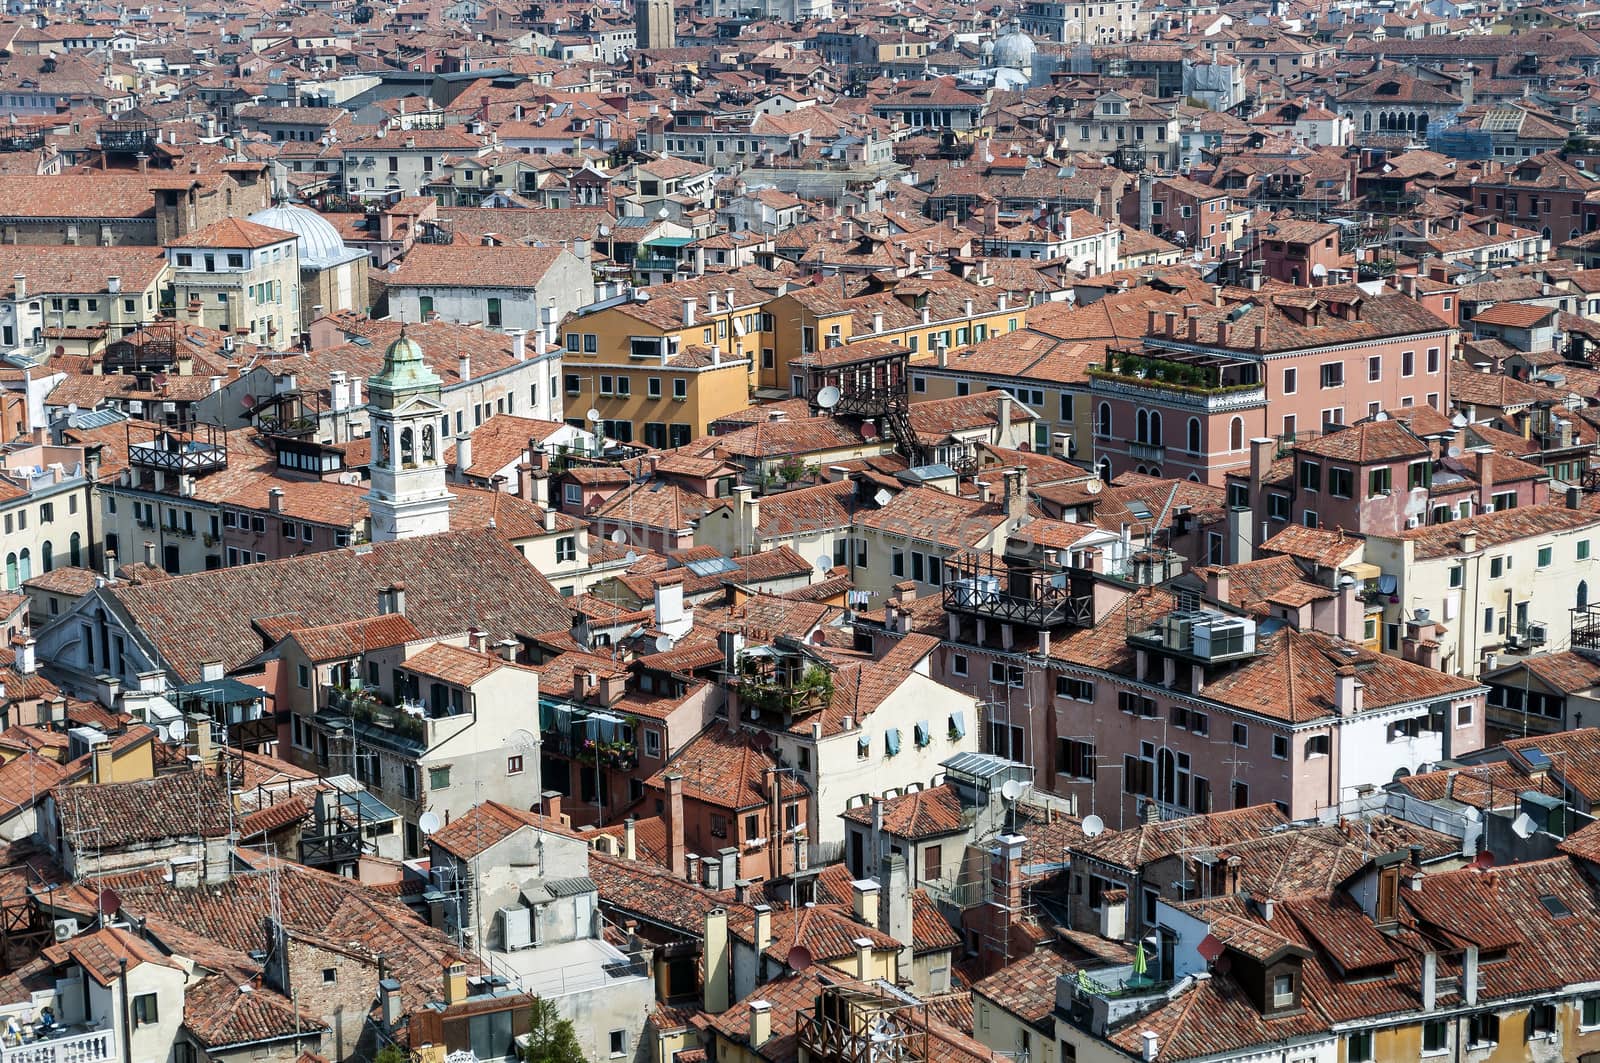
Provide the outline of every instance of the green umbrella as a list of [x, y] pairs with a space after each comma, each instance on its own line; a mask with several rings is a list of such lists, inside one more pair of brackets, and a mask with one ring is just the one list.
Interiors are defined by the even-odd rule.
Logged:
[[1147, 963], [1142, 942], [1137, 946], [1133, 964], [1133, 972], [1135, 979], [1144, 980], [1147, 975]]

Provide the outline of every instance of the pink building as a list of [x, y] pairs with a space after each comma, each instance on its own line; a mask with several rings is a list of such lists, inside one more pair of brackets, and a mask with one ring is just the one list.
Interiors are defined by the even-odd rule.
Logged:
[[1320, 432], [1326, 424], [1346, 424], [1386, 409], [1425, 405], [1441, 410], [1448, 398], [1447, 367], [1459, 333], [1418, 302], [1387, 289], [1374, 296], [1358, 285], [1339, 285], [1286, 294], [1261, 293], [1249, 301], [1223, 306], [1189, 305], [1184, 312], [1151, 313], [1144, 342], [1136, 349], [1108, 348], [1105, 364], [1090, 369], [1096, 461], [1104, 479], [1129, 471], [1222, 484], [1228, 473], [1249, 468], [1251, 438], [1269, 436], [1292, 439]]
[[[938, 631], [944, 638], [934, 677], [985, 702], [985, 750], [1033, 765], [1036, 786], [1076, 801], [1079, 815], [1098, 814], [1113, 828], [1156, 816], [1165, 818], [1273, 802], [1298, 819], [1431, 763], [1482, 748], [1486, 687], [1396, 657], [1383, 655], [1324, 631], [1298, 630], [1281, 620], [1262, 622], [1207, 606], [1201, 596], [1148, 588], [1108, 595], [1105, 581], [1073, 569], [1064, 585], [1030, 581], [1022, 559], [1009, 578], [970, 594], [959, 579], [947, 584], [943, 598], [890, 603], [889, 630]], [[1361, 608], [1350, 591], [1346, 603], [1350, 631]]]

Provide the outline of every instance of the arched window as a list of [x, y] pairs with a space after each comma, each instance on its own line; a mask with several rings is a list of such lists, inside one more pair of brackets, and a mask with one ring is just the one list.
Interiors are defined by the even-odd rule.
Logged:
[[69, 552], [70, 556], [70, 564], [74, 567], [81, 567], [82, 563], [81, 538], [81, 534], [77, 532], [73, 532], [70, 538]]
[[1149, 430], [1149, 443], [1154, 446], [1163, 446], [1163, 430], [1161, 413], [1153, 410], [1150, 415]]
[[401, 429], [399, 439], [399, 451], [401, 467], [413, 467], [416, 463], [415, 443], [413, 429], [408, 427]]
[[1149, 443], [1149, 416], [1145, 410], [1141, 409], [1136, 412], [1136, 423], [1135, 438], [1138, 443]]
[[1170, 804], [1175, 802], [1177, 786], [1177, 768], [1175, 756], [1171, 750], [1164, 747], [1157, 753], [1156, 776], [1156, 796], [1159, 801]]
[[1426, 133], [1429, 119], [1427, 114], [1422, 114], [1418, 116], [1417, 125], [1417, 131], [1422, 134]]
[[41, 563], [43, 572], [48, 572], [52, 571], [54, 562], [53, 553], [53, 543], [47, 540], [42, 544], [41, 553]]
[[19, 577], [21, 581], [25, 581], [31, 578], [33, 574], [31, 552], [29, 548], [25, 548], [20, 551], [19, 558]]
[[1110, 483], [1112, 479], [1112, 464], [1109, 457], [1102, 457], [1098, 463], [1098, 471], [1100, 480], [1105, 483]]
[[1580, 581], [1577, 590], [1576, 608], [1580, 610], [1586, 609], [1589, 601], [1587, 583], [1586, 581]]
[[1202, 432], [1200, 422], [1198, 418], [1191, 417], [1188, 422], [1187, 429], [1187, 450], [1192, 453], [1200, 453], [1202, 448]]
[[1230, 424], [1230, 448], [1235, 451], [1241, 450], [1244, 446], [1243, 427], [1242, 418], [1234, 417]]
[[15, 591], [19, 582], [18, 558], [16, 552], [10, 552], [6, 558], [6, 589]]
[[422, 430], [422, 461], [431, 463], [436, 460], [435, 436], [434, 428], [430, 425], [425, 425]]
[[1112, 411], [1108, 402], [1102, 402], [1098, 409], [1096, 429], [1096, 434], [1105, 437], [1112, 435]]
[[376, 447], [376, 462], [381, 466], [388, 466], [391, 458], [390, 433], [388, 427], [380, 427], [377, 432]]

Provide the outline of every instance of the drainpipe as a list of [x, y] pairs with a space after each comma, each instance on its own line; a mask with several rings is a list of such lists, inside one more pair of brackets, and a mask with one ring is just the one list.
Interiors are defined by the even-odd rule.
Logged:
[[131, 1025], [129, 1008], [128, 987], [126, 979], [128, 966], [126, 958], [121, 958], [119, 962], [120, 1002], [120, 1014], [123, 1045], [123, 1063], [133, 1063], [131, 1043]]

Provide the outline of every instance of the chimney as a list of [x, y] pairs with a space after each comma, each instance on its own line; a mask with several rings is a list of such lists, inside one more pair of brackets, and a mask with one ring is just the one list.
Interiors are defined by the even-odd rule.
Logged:
[[1462, 554], [1470, 554], [1476, 552], [1477, 546], [1477, 532], [1473, 530], [1462, 531], [1459, 537], [1459, 552]]
[[696, 322], [696, 316], [698, 305], [697, 299], [693, 297], [686, 297], [681, 300], [682, 308], [682, 323], [686, 326], [693, 326]]
[[703, 1010], [711, 1014], [718, 1014], [727, 1010], [730, 1004], [729, 973], [729, 941], [726, 909], [719, 906], [707, 911], [704, 920], [703, 982]]
[[13, 280], [14, 284], [14, 297], [17, 302], [22, 302], [26, 300], [28, 291], [26, 277], [25, 273], [19, 272], [14, 274]]
[[147, 540], [143, 543], [144, 551], [144, 564], [152, 568], [156, 567], [157, 559], [156, 545], [154, 541]]
[[403, 1016], [403, 1000], [400, 982], [393, 978], [385, 978], [379, 981], [379, 990], [382, 1012], [382, 1022], [387, 1029], [395, 1029]]
[[[912, 914], [908, 868], [905, 855], [897, 853], [888, 853], [883, 856], [880, 862], [877, 929], [908, 947], [913, 944]], [[909, 965], [910, 955], [904, 957]]]
[[117, 556], [115, 550], [105, 550], [103, 561], [104, 569], [104, 578], [109, 581], [116, 580]]
[[563, 822], [562, 807], [563, 796], [560, 791], [551, 790], [541, 792], [541, 806], [545, 817], [552, 822], [559, 823]]
[[1217, 567], [1207, 578], [1207, 595], [1215, 601], [1221, 603], [1226, 604], [1230, 601], [1231, 581], [1229, 573], [1226, 567]]
[[1436, 952], [1430, 951], [1423, 956], [1421, 995], [1423, 1010], [1429, 1012], [1435, 1010], [1437, 998], [1437, 978], [1438, 956]]
[[467, 997], [467, 980], [466, 967], [464, 963], [457, 961], [446, 965], [444, 973], [444, 1002], [447, 1007], [464, 1002]]
[[221, 660], [213, 658], [201, 661], [201, 682], [210, 683], [221, 682], [224, 677], [224, 669]]
[[1140, 1034], [1143, 1046], [1142, 1057], [1145, 1063], [1155, 1063], [1158, 1057], [1160, 1040], [1158, 1033], [1147, 1030]]
[[876, 880], [869, 878], [851, 881], [852, 899], [852, 915], [858, 921], [868, 925], [876, 925], [878, 910], [878, 894], [880, 886]]
[[512, 346], [512, 355], [516, 361], [521, 362], [526, 359], [526, 331], [521, 328], [507, 330]]
[[1494, 453], [1486, 451], [1480, 454], [1479, 470], [1480, 498], [1480, 509], [1485, 512], [1489, 511], [1494, 496]]
[[461, 433], [457, 438], [455, 473], [458, 480], [465, 480], [473, 460], [471, 435], [467, 433]]
[[771, 1025], [770, 1004], [762, 999], [749, 1004], [749, 1044], [752, 1049], [758, 1048], [766, 1043], [771, 1034]]
[[763, 952], [772, 942], [772, 908], [764, 903], [753, 907], [754, 919], [754, 944], [757, 952]]
[[874, 976], [873, 965], [873, 940], [864, 936], [854, 940], [857, 958], [857, 976], [859, 980], [864, 982], [872, 980]]
[[1339, 667], [1336, 671], [1335, 702], [1336, 714], [1341, 717], [1356, 716], [1362, 711], [1364, 699], [1363, 694], [1363, 686], [1359, 680], [1356, 669], [1353, 665], [1346, 664]]
[[405, 587], [403, 583], [397, 582], [389, 587], [390, 612], [399, 615], [405, 615], [406, 609]]
[[1012, 422], [1013, 396], [1009, 391], [1002, 389], [996, 392], [998, 405], [996, 418], [997, 422], [995, 445], [1003, 447], [1007, 445], [1010, 427]]
[[623, 857], [629, 861], [637, 861], [636, 822], [634, 816], [628, 816], [624, 822], [624, 832]]
[[682, 880], [686, 875], [686, 866], [683, 779], [682, 775], [674, 772], [665, 776], [667, 799], [666, 808], [668, 835], [668, 867], [673, 877]]
[[31, 637], [26, 637], [15, 643], [14, 665], [17, 672], [23, 675], [33, 675], [36, 669], [36, 640]]
[[1467, 945], [1464, 953], [1461, 982], [1463, 1000], [1469, 1006], [1477, 1005], [1479, 992], [1479, 950], [1477, 945]]
[[281, 488], [275, 487], [269, 490], [269, 511], [276, 514], [282, 512], [284, 493]]
[[1250, 460], [1250, 481], [1253, 488], [1259, 487], [1264, 480], [1274, 459], [1277, 441], [1270, 437], [1258, 437], [1250, 440], [1251, 455]]
[[463, 353], [458, 356], [458, 375], [461, 381], [465, 382], [472, 378], [471, 367], [471, 360], [469, 355]]

